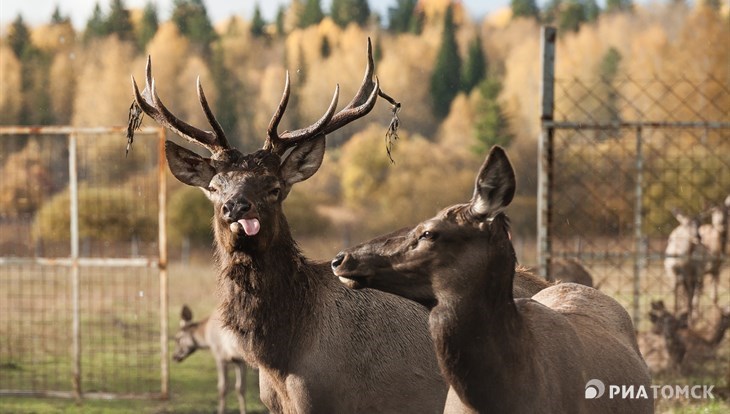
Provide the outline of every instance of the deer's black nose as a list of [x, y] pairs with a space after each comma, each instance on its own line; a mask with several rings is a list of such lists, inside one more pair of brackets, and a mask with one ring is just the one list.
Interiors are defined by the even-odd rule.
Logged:
[[346, 255], [344, 252], [340, 252], [332, 261], [331, 264], [332, 269], [335, 270], [344, 262]]
[[232, 200], [225, 203], [221, 208], [221, 212], [222, 216], [225, 220], [229, 222], [233, 222], [239, 220], [246, 213], [251, 210], [251, 203], [245, 200], [241, 201], [232, 201]]

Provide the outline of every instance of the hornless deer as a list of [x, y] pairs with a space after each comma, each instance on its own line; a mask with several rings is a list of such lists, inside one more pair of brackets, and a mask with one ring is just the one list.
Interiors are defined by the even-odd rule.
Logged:
[[703, 275], [710, 274], [713, 286], [712, 298], [714, 306], [718, 306], [719, 294], [720, 272], [724, 257], [727, 253], [728, 231], [728, 226], [730, 226], [730, 195], [726, 197], [723, 207], [715, 206], [710, 210], [711, 224], [704, 224], [699, 227], [699, 231], [700, 241], [707, 251], [710, 256], [705, 264]]
[[726, 332], [730, 325], [730, 309], [726, 308], [721, 312], [717, 322], [709, 338], [689, 326], [686, 312], [681, 313], [678, 317], [668, 311], [662, 301], [652, 302], [652, 310], [649, 315], [652, 323], [652, 332], [661, 335], [665, 340], [667, 351], [674, 368], [678, 369], [685, 374], [691, 373], [693, 369], [703, 362], [714, 358], [718, 347], [724, 338]]
[[329, 263], [314, 263], [302, 255], [292, 236], [281, 205], [294, 184], [312, 176], [320, 167], [325, 149], [325, 135], [369, 113], [379, 96], [394, 102], [380, 90], [377, 77], [373, 76], [371, 45], [368, 40], [366, 73], [359, 91], [344, 109], [336, 113], [337, 91], [329, 108], [321, 119], [307, 128], [279, 133], [277, 129], [289, 99], [288, 76], [281, 102], [270, 123], [263, 149], [246, 155], [231, 147], [208, 105], [199, 82], [198, 89], [199, 99], [213, 131], [200, 130], [174, 117], [157, 96], [148, 60], [144, 93], [133, 83], [136, 104], [147, 114], [182, 137], [209, 149], [212, 158], [204, 158], [169, 141], [166, 145], [166, 156], [173, 175], [183, 183], [201, 188], [212, 202], [214, 209], [215, 256], [219, 271], [219, 286], [223, 324], [237, 335], [245, 360], [259, 369], [261, 400], [274, 413], [433, 413], [442, 411], [448, 388], [441, 376], [428, 332], [428, 311], [414, 302], [373, 290], [352, 291], [333, 278]]
[[[394, 268], [388, 259], [396, 247], [404, 242], [413, 228], [401, 229], [373, 239], [339, 253], [331, 263], [334, 273], [339, 276], [340, 282], [353, 289], [367, 287], [406, 297], [420, 303], [429, 308], [434, 307], [436, 299], [431, 288], [420, 289], [412, 283], [407, 269]], [[529, 298], [552, 284], [535, 275], [525, 267], [517, 265], [513, 288], [513, 296], [520, 298]]]
[[670, 234], [665, 252], [664, 266], [667, 274], [674, 284], [674, 311], [678, 314], [680, 307], [680, 298], [683, 294], [686, 301], [686, 310], [691, 321], [693, 317], [693, 312], [701, 295], [707, 250], [700, 242], [699, 222], [697, 218], [687, 216], [675, 209], [674, 215], [679, 224]]
[[362, 267], [390, 268], [364, 279], [359, 273], [340, 272], [337, 258], [333, 264], [335, 275], [356, 281], [362, 286], [375, 286], [393, 291], [392, 285], [398, 285], [400, 294], [416, 299], [425, 295], [435, 297], [429, 320], [431, 333], [442, 372], [451, 386], [445, 413], [651, 413], [653, 404], [651, 399], [585, 398], [586, 383], [591, 379], [600, 379], [606, 384], [649, 388], [651, 380], [647, 368], [640, 355], [631, 318], [619, 303], [597, 290], [573, 283], [561, 283], [542, 290], [531, 299], [513, 298], [516, 257], [510, 238], [508, 220], [501, 210], [511, 202], [515, 189], [514, 172], [503, 150], [496, 146], [489, 154], [476, 179], [474, 194], [470, 202], [449, 207], [389, 243], [390, 252], [379, 257], [359, 257], [358, 249], [348, 250], [348, 254], [363, 262]]
[[550, 261], [550, 270], [548, 280], [552, 282], [557, 281], [568, 283], [578, 283], [590, 287], [594, 287], [593, 278], [586, 268], [578, 261], [574, 259], [564, 258], [556, 258]]
[[236, 378], [235, 388], [237, 393], [240, 414], [246, 414], [245, 401], [246, 379], [246, 366], [242, 354], [238, 348], [238, 342], [233, 333], [224, 328], [220, 318], [219, 312], [215, 312], [210, 316], [199, 321], [193, 323], [193, 314], [188, 306], [184, 305], [181, 311], [180, 329], [175, 336], [176, 348], [172, 358], [177, 362], [182, 361], [199, 349], [209, 349], [213, 355], [217, 370], [217, 378], [218, 402], [217, 413], [221, 414], [225, 412], [227, 388], [227, 373], [229, 365], [234, 365]]
[[683, 341], [678, 337], [677, 332], [682, 328], [679, 323], [684, 323], [673, 316], [666, 308], [663, 301], [651, 301], [651, 309], [649, 313], [649, 318], [652, 325], [650, 331], [639, 334], [639, 347], [646, 362], [652, 373], [660, 373], [664, 371], [677, 369], [686, 352], [686, 347]]

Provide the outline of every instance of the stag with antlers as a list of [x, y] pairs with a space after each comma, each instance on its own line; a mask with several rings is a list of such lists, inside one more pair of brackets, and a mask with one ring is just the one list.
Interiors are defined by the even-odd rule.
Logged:
[[261, 399], [273, 413], [436, 413], [443, 410], [447, 388], [440, 375], [428, 330], [426, 309], [412, 301], [372, 290], [352, 291], [338, 282], [327, 263], [316, 263], [303, 256], [291, 235], [282, 206], [293, 185], [312, 176], [321, 165], [325, 149], [325, 135], [363, 117], [373, 109], [379, 96], [395, 103], [381, 91], [374, 70], [371, 46], [368, 40], [367, 67], [362, 85], [350, 103], [337, 113], [338, 87], [326, 113], [310, 127], [279, 133], [278, 126], [287, 106], [290, 90], [288, 75], [281, 101], [270, 123], [263, 149], [247, 155], [232, 147], [212, 112], [198, 80], [198, 97], [213, 131], [203, 131], [175, 117], [163, 104], [157, 94], [149, 60], [147, 65], [145, 89], [141, 92], [133, 81], [135, 102], [144, 113], [182, 137], [209, 150], [212, 155], [207, 159], [170, 141], [166, 142], [166, 156], [173, 175], [183, 183], [201, 188], [214, 205], [215, 250], [223, 323], [237, 335], [246, 362], [259, 368]]

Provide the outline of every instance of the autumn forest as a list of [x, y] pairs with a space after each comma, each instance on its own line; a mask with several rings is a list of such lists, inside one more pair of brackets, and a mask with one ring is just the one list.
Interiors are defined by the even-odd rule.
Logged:
[[[0, 125], [68, 125], [77, 126], [126, 125], [131, 96], [130, 74], [142, 81], [147, 55], [152, 57], [157, 91], [174, 114], [196, 126], [208, 127], [196, 95], [195, 83], [198, 76], [227, 135], [243, 151], [261, 147], [269, 120], [281, 96], [286, 70], [292, 78], [292, 99], [280, 130], [300, 128], [316, 121], [327, 107], [336, 84], [340, 84], [340, 102], [347, 102], [359, 86], [365, 66], [365, 49], [368, 36], [373, 42], [376, 72], [383, 90], [400, 102], [400, 127], [391, 162], [386, 154], [384, 136], [393, 115], [390, 106], [381, 100], [369, 116], [329, 136], [326, 157], [320, 172], [294, 190], [285, 204], [290, 222], [300, 236], [318, 235], [344, 223], [352, 230], [352, 241], [419, 221], [446, 205], [463, 200], [470, 195], [475, 171], [492, 144], [506, 146], [518, 173], [518, 196], [512, 207], [517, 232], [532, 237], [535, 225], [537, 144], [540, 131], [540, 29], [544, 23], [558, 27], [556, 77], [560, 79], [603, 80], [634, 79], [713, 79], [728, 87], [730, 53], [728, 9], [710, 0], [688, 4], [680, 0], [635, 4], [627, 0], [610, 0], [602, 10], [593, 0], [554, 0], [541, 10], [531, 0], [513, 0], [511, 6], [475, 22], [458, 0], [394, 0], [387, 17], [371, 14], [366, 1], [332, 1], [331, 10], [323, 10], [318, 0], [294, 0], [280, 11], [274, 21], [265, 21], [257, 9], [251, 20], [238, 15], [217, 23], [209, 20], [203, 0], [176, 0], [170, 21], [161, 21], [153, 4], [143, 9], [128, 9], [122, 0], [110, 0], [98, 6], [84, 28], [74, 28], [60, 6], [44, 25], [30, 26], [19, 16], [5, 16], [0, 47]], [[0, 218], [7, 220], [23, 217], [40, 222], [42, 206], [64, 192], [50, 171], [42, 171], [43, 150], [28, 140], [3, 140], [0, 152]], [[208, 203], [199, 192], [169, 179], [171, 240], [189, 240], [208, 246], [210, 242]], [[90, 142], [104, 165], [123, 162], [125, 139], [121, 135]], [[647, 110], [639, 114], [618, 111], [590, 111], [602, 120], [625, 119], [662, 120], [666, 115]], [[112, 171], [95, 185], [121, 189], [139, 178]], [[585, 108], [565, 106], [557, 114], [572, 120], [584, 116]], [[713, 119], [728, 121], [730, 102], [714, 106]], [[692, 108], [679, 105], [671, 109], [677, 120], [692, 120]], [[200, 220], [190, 220], [190, 211], [202, 211]], [[122, 229], [105, 237], [129, 237]], [[142, 157], [140, 146], [129, 157]]]

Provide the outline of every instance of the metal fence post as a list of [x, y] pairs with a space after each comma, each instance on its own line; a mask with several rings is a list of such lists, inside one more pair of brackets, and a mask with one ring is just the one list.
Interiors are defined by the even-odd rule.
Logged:
[[80, 333], [79, 278], [79, 259], [78, 186], [77, 153], [76, 155], [77, 144], [76, 133], [71, 133], [68, 140], [69, 160], [69, 183], [70, 217], [71, 281], [72, 287], [72, 344], [73, 362], [72, 383], [74, 396], [77, 401], [80, 401], [82, 397], [81, 378], [81, 348]]
[[539, 141], [538, 172], [538, 215], [537, 219], [538, 259], [538, 271], [543, 277], [547, 277], [551, 258], [551, 250], [550, 231], [552, 215], [552, 184], [553, 162], [553, 141], [554, 129], [551, 124], [554, 116], [554, 93], [556, 37], [557, 33], [555, 28], [547, 26], [542, 29], [541, 44], [542, 74], [541, 83], [541, 136]]
[[160, 128], [158, 134], [159, 139], [158, 150], [158, 237], [159, 259], [158, 263], [159, 271], [160, 295], [160, 335], [161, 357], [161, 398], [167, 399], [169, 395], [168, 332], [168, 276], [167, 267], [168, 263], [167, 250], [166, 225], [166, 178], [165, 145], [165, 132], [164, 128]]
[[643, 187], [644, 181], [643, 177], [644, 163], [643, 154], [642, 129], [640, 126], [636, 128], [636, 159], [635, 163], [636, 173], [634, 217], [635, 249], [633, 285], [632, 314], [634, 326], [638, 326], [640, 319], [640, 298], [641, 294], [640, 290], [641, 276], [646, 263], [646, 246], [644, 242], [643, 225]]

